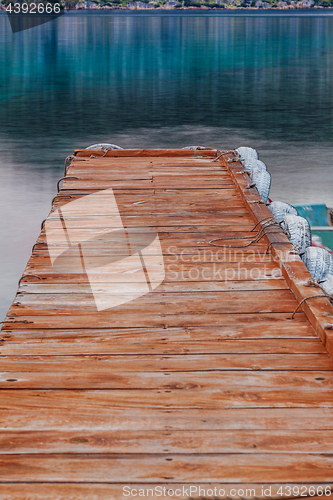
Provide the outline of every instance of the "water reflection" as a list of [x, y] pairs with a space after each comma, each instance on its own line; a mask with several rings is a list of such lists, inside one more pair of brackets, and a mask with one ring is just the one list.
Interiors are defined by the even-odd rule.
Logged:
[[39, 223], [47, 215], [55, 188], [55, 180], [61, 176], [63, 159], [75, 148], [101, 141], [112, 141], [124, 147], [182, 146], [196, 143], [220, 147], [235, 147], [245, 143], [258, 148], [273, 175], [272, 196], [291, 202], [325, 202], [332, 207], [333, 57], [333, 17], [265, 17], [149, 16], [118, 15], [110, 16], [66, 15], [54, 22], [13, 35], [6, 17], [0, 15], [0, 107], [1, 255], [1, 313], [5, 312], [15, 291], [17, 279], [21, 274], [39, 230]]
[[7, 20], [1, 16], [1, 69], [2, 102], [0, 117], [11, 137], [61, 136], [65, 133], [70, 135], [109, 134], [129, 127], [154, 126], [173, 126], [181, 124], [196, 124], [242, 128], [264, 132], [266, 136], [286, 139], [331, 140], [333, 121], [332, 107], [333, 85], [332, 71], [333, 18], [233, 17], [139, 17], [131, 16], [97, 17], [78, 17], [64, 16], [56, 21], [15, 35], [10, 33]]

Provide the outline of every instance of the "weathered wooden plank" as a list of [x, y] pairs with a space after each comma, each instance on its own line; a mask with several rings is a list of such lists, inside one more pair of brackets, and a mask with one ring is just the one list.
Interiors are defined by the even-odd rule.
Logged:
[[148, 165], [146, 161], [126, 161], [126, 169], [124, 169], [124, 161], [121, 162], [110, 159], [100, 159], [102, 158], [79, 161], [75, 161], [71, 163], [68, 169], [68, 173], [76, 172], [80, 171], [94, 173], [107, 172], [124, 174], [124, 179], [129, 172], [135, 173], [149, 171], [157, 174], [162, 173], [169, 175], [192, 175], [203, 173], [208, 175], [212, 172], [218, 173], [222, 176], [226, 176], [230, 179], [228, 175], [227, 169], [220, 164], [215, 162], [204, 160], [201, 163], [198, 159], [195, 161], [187, 160], [179, 162], [165, 161], [154, 161]]
[[170, 169], [182, 172], [190, 170], [217, 171], [226, 172], [227, 170], [222, 163], [213, 161], [208, 158], [200, 158], [196, 157], [188, 158], [178, 158], [174, 160], [166, 158], [151, 157], [149, 160], [140, 158], [133, 159], [129, 158], [123, 159], [121, 160], [109, 157], [100, 158], [87, 158], [83, 160], [76, 157], [69, 165], [67, 169], [78, 168], [87, 169], [91, 171], [93, 166], [97, 169], [104, 169], [124, 171], [124, 164], [126, 168], [125, 172], [132, 169], [138, 171], [146, 168], [153, 171], [170, 171]]
[[[196, 232], [198, 236], [202, 233], [208, 233], [217, 238], [218, 236], [228, 237], [239, 236], [240, 232], [245, 231], [248, 235], [255, 223], [253, 222], [247, 224], [227, 225], [217, 223], [214, 225], [209, 224], [201, 225], [191, 225], [191, 223], [186, 223], [186, 225], [181, 225], [158, 226], [158, 234], [178, 233], [183, 234], [188, 232], [191, 233]], [[129, 224], [125, 227], [130, 227], [134, 233], [136, 228], [141, 234], [144, 227], [157, 227], [148, 225], [142, 226], [135, 224], [131, 225]], [[42, 231], [37, 241], [46, 241], [45, 236], [45, 231]], [[220, 229], [222, 225], [224, 229]], [[90, 229], [86, 229], [87, 232]], [[94, 231], [91, 228], [90, 231]], [[265, 248], [267, 248], [266, 244]]]
[[[277, 264], [272, 262], [238, 262], [234, 263], [216, 262], [207, 262], [201, 263], [189, 262], [181, 263], [173, 262], [174, 258], [173, 256], [165, 267], [165, 275], [164, 282], [175, 282], [190, 281], [194, 282], [211, 281], [249, 281], [279, 278], [281, 276], [281, 272]], [[26, 281], [37, 282], [42, 278], [45, 282], [64, 283], [88, 283], [88, 278], [86, 274], [73, 273], [73, 264], [68, 260], [63, 260], [62, 273], [58, 272], [52, 267], [48, 258], [39, 258], [35, 257], [33, 263], [27, 265], [24, 274]], [[138, 282], [138, 278], [133, 279], [132, 275], [127, 275], [123, 272], [128, 270], [127, 263], [122, 260], [117, 262], [117, 267], [112, 274], [106, 270], [100, 268], [98, 273], [94, 272], [94, 282], [103, 283], [129, 283]], [[147, 257], [144, 262], [151, 272], [159, 272], [161, 264], [160, 258], [152, 257]], [[30, 274], [34, 274], [39, 276], [39, 278], [31, 276], [25, 276]]]
[[[0, 359], [1, 373], [1, 383], [3, 387], [15, 387], [22, 383], [22, 376], [25, 384], [28, 376], [35, 380], [38, 373], [46, 374], [49, 379], [52, 373], [56, 374], [56, 379], [59, 383], [59, 375], [63, 374], [64, 380], [68, 378], [69, 373], [77, 374], [83, 372], [83, 376], [93, 377], [99, 374], [103, 377], [105, 369], [109, 375], [118, 373], [137, 372], [193, 372], [213, 371], [254, 370], [297, 371], [316, 371], [316, 380], [325, 379], [320, 372], [333, 370], [333, 362], [326, 353], [304, 354], [241, 354], [220, 355], [212, 354], [188, 355], [171, 355], [167, 356], [153, 355], [105, 355], [97, 357], [93, 355], [77, 356], [64, 355], [60, 356], [53, 356], [49, 355], [43, 356], [7, 356]], [[34, 386], [41, 382], [37, 380]]]
[[0, 388], [6, 388], [47, 389], [51, 388], [72, 389], [115, 389], [148, 390], [163, 389], [210, 391], [224, 391], [227, 387], [238, 388], [267, 388], [290, 389], [297, 388], [306, 392], [312, 388], [316, 393], [325, 392], [333, 387], [333, 373], [318, 371], [299, 371], [295, 370], [291, 373], [284, 371], [258, 371], [254, 370], [232, 371], [214, 371], [214, 378], [211, 371], [191, 371], [167, 372], [167, 361], [161, 360], [165, 370], [159, 371], [135, 371], [136, 362], [132, 360], [133, 370], [121, 372], [111, 369], [112, 361], [108, 363], [102, 358], [97, 364], [89, 363], [82, 363], [82, 359], [76, 359], [72, 361], [72, 366], [68, 372], [69, 364], [61, 361], [48, 363], [46, 369], [36, 366], [26, 371], [23, 363], [20, 371], [4, 371], [0, 373]]
[[[117, 201], [124, 197], [127, 201], [131, 200], [134, 202], [140, 201], [142, 197], [147, 197], [151, 199], [159, 199], [162, 201], [172, 200], [174, 202], [177, 200], [181, 201], [192, 200], [198, 196], [199, 201], [206, 198], [218, 200], [224, 199], [226, 206], [246, 206], [242, 197], [237, 189], [236, 184], [233, 188], [226, 191], [225, 189], [212, 188], [197, 190], [182, 188], [156, 188], [151, 187], [142, 189], [132, 189], [130, 183], [125, 189], [118, 189], [113, 193]], [[57, 193], [52, 202], [63, 201], [69, 202], [80, 198], [86, 195], [99, 192], [99, 200], [103, 203], [103, 195], [110, 196], [109, 190], [79, 189], [81, 190], [72, 189]], [[97, 207], [99, 202], [96, 199]]]
[[[113, 181], [105, 182], [93, 181], [89, 180], [85, 181], [79, 178], [75, 179], [69, 176], [63, 182], [60, 191], [66, 193], [67, 190], [74, 190], [78, 191], [82, 189], [91, 190], [114, 189], [126, 189], [130, 181], [129, 180], [119, 181]], [[138, 189], [145, 189], [154, 188], [154, 186], [151, 178], [143, 178], [140, 180], [136, 179], [134, 183], [132, 180], [132, 185], [131, 187], [133, 190]], [[214, 184], [207, 181], [206, 187], [210, 187], [210, 184]], [[223, 188], [222, 183], [218, 188]]]
[[[161, 247], [161, 251], [163, 255], [184, 255], [184, 261], [187, 262], [207, 261], [244, 262], [260, 261], [264, 262], [273, 260], [271, 256], [267, 251], [267, 244], [264, 242], [255, 242], [249, 246], [241, 247], [252, 239], [252, 233], [243, 233], [240, 237], [238, 232], [229, 233], [229, 236], [219, 240], [221, 246], [215, 247], [209, 243], [212, 239], [216, 240], [221, 238], [221, 234], [216, 226], [215, 233], [207, 234], [202, 232], [195, 235], [188, 232], [181, 235], [178, 233], [164, 232], [159, 235], [159, 239]], [[124, 234], [122, 231], [118, 233], [105, 231], [103, 235], [99, 234], [101, 228], [79, 228], [75, 221], [71, 230], [71, 234], [78, 240], [84, 242], [85, 253], [87, 252], [98, 255], [110, 249], [112, 243], [112, 250], [117, 248], [117, 243]], [[40, 256], [49, 256], [49, 249], [46, 245], [46, 235], [44, 232], [38, 239], [33, 252]], [[56, 229], [52, 229], [53, 242], [56, 237], [59, 241], [57, 245], [54, 243], [59, 249], [67, 250], [68, 247], [64, 247], [63, 233]], [[144, 231], [139, 232], [139, 228], [130, 227], [131, 235], [140, 233], [144, 239], [145, 235]], [[124, 249], [122, 245], [121, 249], [123, 254]], [[192, 259], [186, 256], [193, 255]], [[149, 251], [153, 255], [154, 251]], [[237, 244], [235, 247], [231, 246]]]
[[[271, 290], [268, 296], [266, 291], [235, 291], [215, 292], [159, 293], [158, 289], [151, 294], [136, 298], [135, 283], [132, 290], [123, 292], [123, 298], [130, 301], [114, 307], [108, 311], [99, 311], [100, 315], [134, 314], [138, 313], [155, 315], [156, 314], [190, 314], [194, 315], [201, 314], [226, 314], [262, 312], [292, 312], [298, 304], [289, 290]], [[65, 314], [75, 314], [77, 310], [82, 315], [90, 315], [92, 311], [97, 312], [93, 295], [83, 294], [45, 294], [22, 294], [9, 310], [9, 315], [35, 315], [38, 309], [42, 315]], [[116, 293], [119, 298], [122, 294], [117, 287]], [[106, 292], [111, 295], [112, 291]], [[135, 300], [131, 300], [132, 295]]]
[[63, 341], [76, 339], [78, 343], [82, 341], [97, 342], [111, 340], [116, 343], [131, 343], [138, 340], [141, 344], [155, 342], [186, 342], [190, 344], [197, 341], [217, 341], [237, 339], [256, 339], [313, 338], [318, 341], [316, 334], [305, 318], [304, 314], [297, 314], [292, 323], [286, 322], [287, 314], [280, 313], [278, 314], [262, 315], [262, 319], [259, 315], [245, 315], [239, 319], [237, 315], [233, 322], [229, 316], [224, 316], [225, 325], [210, 327], [181, 327], [159, 328], [109, 328], [99, 329], [92, 327], [85, 329], [58, 329], [44, 330], [28, 329], [12, 330], [4, 329], [0, 338], [2, 342], [15, 342], [24, 341], [47, 342], [49, 338], [53, 341]]
[[333, 380], [332, 374], [326, 371], [306, 371], [272, 371], [244, 370], [238, 371], [214, 370], [214, 378], [211, 371], [168, 371], [168, 365], [167, 360], [160, 360], [161, 371], [142, 371], [136, 370], [136, 360], [128, 360], [128, 363], [132, 363], [132, 370], [120, 372], [112, 366], [112, 360], [108, 362], [102, 358], [95, 364], [88, 361], [84, 363], [79, 359], [72, 360], [71, 364], [65, 361], [48, 362], [45, 368], [36, 363], [28, 365], [22, 364], [19, 370], [6, 370], [6, 366], [0, 373], [0, 387], [4, 389], [103, 389], [150, 390], [187, 389], [203, 391], [224, 391], [228, 388], [242, 387], [244, 391], [248, 386], [252, 389], [261, 388], [276, 388], [280, 390], [298, 387], [306, 392], [312, 389], [319, 394], [330, 389], [332, 394]]
[[[202, 155], [197, 153], [182, 153], [171, 156], [167, 154], [165, 148], [159, 157], [157, 152], [150, 156], [142, 157], [136, 155], [131, 157], [125, 154], [126, 158], [117, 156], [113, 157], [108, 155], [95, 157], [95, 153], [92, 153], [90, 157], [83, 158], [78, 155], [68, 164], [70, 169], [73, 166], [79, 166], [83, 167], [87, 165], [91, 167], [102, 168], [108, 168], [112, 169], [117, 168], [132, 167], [138, 170], [142, 168], [149, 168], [153, 170], [161, 168], [183, 168], [181, 169], [192, 168], [206, 168], [207, 170], [214, 169], [223, 171], [227, 170], [222, 161], [212, 161], [217, 159], [212, 157], [212, 153]], [[126, 149], [126, 152], [131, 151]]]
[[[174, 213], [205, 212], [218, 212], [225, 215], [242, 214], [247, 214], [246, 209], [242, 203], [215, 198], [209, 199], [198, 200], [198, 203], [193, 203], [193, 196], [187, 200], [179, 197], [177, 200], [170, 198], [163, 201], [151, 197], [137, 196], [135, 197], [131, 196], [131, 200], [122, 201], [116, 196], [117, 206], [121, 215], [143, 215], [153, 213], [165, 214]], [[52, 206], [53, 210], [65, 207], [69, 202], [76, 201], [73, 198], [56, 201]], [[71, 207], [71, 218], [78, 217], [82, 218], [82, 213], [74, 207]], [[106, 208], [101, 201], [99, 210], [107, 216], [110, 212]], [[51, 217], [53, 212], [50, 213]]]
[[[75, 156], [82, 158], [90, 158], [92, 155], [104, 157], [105, 159], [114, 158], [126, 158], [125, 164], [130, 161], [130, 158], [135, 158], [135, 161], [138, 161], [137, 158], [146, 158], [146, 162], [149, 161], [153, 163], [156, 159], [155, 158], [177, 158], [177, 162], [179, 160], [184, 161], [184, 159], [188, 159], [187, 161], [193, 161], [197, 158], [201, 163], [205, 158], [208, 163], [217, 157], [219, 151], [210, 148], [197, 150], [181, 149], [174, 148], [170, 149], [159, 149], [114, 149], [106, 152], [103, 150], [81, 149], [75, 150]], [[103, 161], [103, 157], [97, 159]]]
[[106, 154], [104, 150], [79, 149], [74, 152], [75, 157], [72, 161], [76, 163], [83, 161], [94, 162], [98, 164], [121, 165], [161, 165], [193, 165], [200, 164], [214, 165], [223, 167], [223, 163], [215, 161], [218, 151], [210, 148], [203, 150], [193, 150], [174, 148], [172, 149], [137, 149], [111, 150]]
[[108, 326], [104, 328], [89, 327], [85, 329], [77, 329], [73, 328], [43, 330], [30, 328], [10, 329], [3, 326], [2, 342], [27, 337], [33, 340], [39, 338], [43, 340], [50, 339], [71, 339], [76, 338], [78, 342], [87, 337], [92, 344], [100, 338], [122, 343], [131, 342], [135, 339], [139, 339], [141, 343], [151, 343], [152, 339], [156, 341], [185, 341], [189, 343], [201, 340], [209, 341], [233, 339], [257, 339], [264, 338], [268, 339], [299, 338], [317, 337], [313, 329], [308, 323], [303, 313], [297, 314], [292, 322], [286, 322], [289, 313], [276, 313], [267, 315], [243, 315], [233, 318], [227, 315], [221, 316], [220, 326], [202, 327], [197, 326], [191, 327], [174, 327], [152, 328], [112, 328]]
[[[192, 170], [191, 167], [185, 171], [173, 169], [172, 172], [160, 169], [156, 170], [146, 168], [122, 170], [105, 169], [101, 170], [99, 167], [92, 172], [91, 168], [82, 169], [77, 169], [75, 173], [79, 176], [78, 180], [91, 182], [91, 186], [95, 186], [95, 181], [104, 182], [107, 187], [109, 182], [118, 181], [122, 182], [127, 181], [131, 182], [135, 181], [150, 180], [153, 184], [163, 188], [171, 185], [171, 187], [178, 187], [177, 180], [181, 183], [186, 183], [189, 189], [193, 183], [195, 184], [201, 180], [204, 186], [207, 180], [208, 182], [216, 180], [216, 187], [223, 185], [227, 185], [233, 188], [235, 184], [227, 172], [215, 171]], [[68, 177], [72, 175], [71, 171]]]
[[[247, 262], [274, 262], [273, 258], [269, 255], [264, 253], [267, 246], [257, 245], [253, 248], [245, 251], [227, 248], [215, 249], [209, 246], [207, 238], [206, 242], [206, 246], [201, 246], [195, 245], [193, 241], [185, 241], [185, 244], [176, 240], [172, 240], [160, 241], [161, 250], [165, 264], [172, 263], [176, 263], [180, 264], [184, 263], [223, 262], [234, 262], [238, 263]], [[91, 257], [104, 263], [105, 259], [109, 258], [108, 263], [116, 257], [123, 258], [128, 256], [128, 247], [124, 247], [123, 232], [117, 243], [116, 235], [110, 234], [100, 238], [103, 242], [87, 240], [84, 244], [84, 258]], [[49, 259], [49, 251], [46, 245], [37, 245], [34, 250], [29, 260], [29, 263], [41, 258]], [[68, 246], [60, 245], [55, 245], [59, 251], [59, 255], [68, 250]], [[161, 252], [156, 248], [148, 251], [150, 256], [160, 256]], [[62, 260], [70, 258], [63, 255]], [[63, 242], [63, 235], [58, 239]], [[194, 246], [186, 246], [192, 244]], [[171, 260], [169, 256], [173, 256]]]
[[92, 432], [109, 431], [140, 431], [193, 430], [218, 431], [223, 432], [229, 430], [286, 430], [298, 432], [302, 430], [333, 430], [333, 408], [257, 408], [183, 409], [160, 409], [140, 407], [120, 408], [104, 405], [99, 405], [97, 412], [93, 406], [87, 407], [66, 408], [64, 404], [59, 408], [52, 406], [46, 408], [25, 406], [24, 411], [20, 408], [0, 409], [0, 431], [22, 431], [26, 430], [37, 431], [88, 431]]
[[202, 181], [198, 175], [198, 179], [190, 177], [186, 179], [182, 177], [172, 179], [172, 177], [142, 177], [141, 179], [113, 180], [101, 180], [88, 178], [78, 179], [68, 176], [63, 182], [61, 191], [71, 190], [73, 189], [78, 190], [85, 189], [89, 190], [116, 189], [124, 189], [128, 188], [128, 184], [132, 182], [131, 189], [140, 189], [151, 188], [166, 189], [174, 187], [180, 189], [183, 187], [185, 189], [207, 189], [211, 188], [224, 189], [230, 189], [235, 185], [228, 181], [213, 179], [203, 179]]
[[[75, 335], [70, 339], [64, 339], [39, 342], [29, 338], [24, 342], [10, 341], [10, 339], [2, 338], [0, 350], [0, 355], [46, 355], [62, 355], [66, 347], [66, 353], [71, 355], [84, 354], [152, 354], [158, 355], [199, 354], [245, 354], [250, 353], [273, 354], [322, 354], [326, 352], [324, 346], [316, 338], [312, 341], [305, 341], [284, 339], [283, 342], [278, 340], [268, 342], [262, 339], [254, 340], [238, 341], [235, 345], [235, 341], [197, 341], [192, 345], [187, 342], [167, 341], [152, 341], [148, 343], [142, 343], [133, 339], [132, 343], [116, 344], [113, 338], [100, 338], [95, 341], [91, 338], [85, 338], [81, 341], [75, 340]], [[43, 322], [42, 318], [27, 317], [34, 322], [34, 327], [47, 323], [48, 327], [53, 324], [47, 319]], [[80, 325], [80, 321], [75, 317], [69, 317], [70, 323]], [[17, 326], [27, 327], [26, 323], [17, 323]]]
[[99, 431], [91, 432], [87, 430], [83, 432], [67, 431], [5, 431], [0, 436], [0, 455], [16, 454], [49, 453], [53, 454], [64, 453], [86, 453], [93, 454], [98, 453], [141, 454], [168, 454], [172, 453], [192, 455], [210, 453], [222, 455], [236, 453], [252, 455], [249, 460], [255, 459], [256, 454], [266, 453], [271, 454], [286, 454], [286, 448], [289, 454], [333, 454], [333, 431], [300, 430], [234, 430], [230, 431], [192, 430], [135, 431], [131, 430], [121, 431]]
[[[251, 328], [256, 328], [256, 332], [246, 334], [251, 338], [264, 338], [267, 336], [260, 331], [269, 327], [276, 322], [278, 323], [284, 320], [290, 320], [290, 313], [277, 313], [268, 315], [264, 314], [237, 314], [237, 316], [231, 315], [210, 315], [206, 318], [197, 315], [191, 325], [191, 317], [184, 317], [182, 321], [178, 321], [179, 325], [172, 325], [170, 319], [175, 323], [177, 319], [161, 315], [160, 317], [151, 317], [149, 322], [145, 316], [132, 316], [131, 318], [123, 319], [114, 317], [112, 321], [112, 328], [163, 328], [166, 336], [168, 328], [179, 327], [184, 327], [185, 324], [187, 328], [196, 327], [214, 327], [218, 329], [226, 326], [233, 327], [234, 336], [242, 336], [243, 327], [248, 333]], [[93, 326], [92, 330], [99, 329], [110, 329], [110, 320], [105, 321], [96, 315], [94, 318], [94, 324], [92, 325], [83, 318], [79, 316], [60, 316], [59, 318], [42, 316], [13, 318], [10, 315], [3, 326], [3, 331], [12, 330], [21, 330], [26, 331], [39, 329], [48, 330], [67, 330], [69, 325], [77, 335], [76, 329], [83, 329], [87, 330]], [[297, 318], [304, 318], [303, 313], [297, 313], [295, 320], [288, 322], [282, 326], [282, 330], [290, 337], [290, 332], [298, 325]], [[135, 324], [131, 325], [132, 320]]]
[[191, 409], [257, 408], [310, 408], [314, 407], [333, 408], [332, 389], [313, 390], [313, 388], [302, 388], [298, 386], [285, 388], [273, 387], [267, 387], [235, 386], [205, 391], [185, 385], [185, 387], [176, 389], [171, 388], [142, 390], [138, 389], [116, 390], [85, 390], [67, 389], [50, 390], [0, 389], [1, 403], [0, 409], [10, 409], [41, 408], [95, 409], [97, 412], [102, 406], [122, 408], [144, 407], [148, 410], [152, 408], [159, 409]]
[[[249, 224], [248, 229], [252, 228], [254, 224], [253, 218], [247, 214], [232, 214], [215, 212], [211, 213], [199, 212], [198, 214], [190, 213], [182, 214], [175, 208], [174, 213], [168, 214], [126, 215], [127, 214], [121, 215], [122, 222], [125, 227], [154, 227], [158, 228], [161, 226], [175, 226], [182, 225], [186, 226], [191, 225], [214, 225], [224, 226], [222, 225], [234, 226], [240, 224]], [[53, 222], [51, 218], [46, 221], [45, 226], [48, 229], [56, 229], [59, 227], [56, 220]], [[115, 226], [111, 222], [105, 225], [110, 229], [114, 227], [119, 229], [119, 225]], [[93, 224], [91, 229], [94, 229]]]
[[[169, 189], [157, 189], [131, 190], [129, 185], [128, 189], [118, 190], [113, 194], [118, 206], [126, 205], [141, 204], [140, 202], [159, 204], [164, 205], [167, 203], [178, 203], [187, 205], [196, 203], [201, 204], [219, 204], [222, 199], [224, 208], [242, 208], [248, 213], [245, 202], [239, 194], [235, 186], [228, 191], [217, 189], [202, 189], [197, 192], [192, 189], [179, 189], [175, 188]], [[53, 206], [59, 203], [66, 203], [75, 201], [85, 196], [79, 189], [72, 192], [58, 193], [53, 199]], [[105, 196], [110, 197], [110, 192], [103, 190], [98, 193], [98, 197], [95, 201], [97, 207], [103, 207], [105, 203]]]
[[[226, 282], [197, 282], [163, 283], [158, 287], [158, 291], [162, 293], [216, 292], [243, 290], [288, 290], [285, 280], [281, 277], [278, 279], [271, 279], [271, 280], [234, 282], [230, 281]], [[26, 294], [42, 294], [47, 293], [58, 294], [67, 294], [71, 293], [86, 294], [90, 294], [91, 290], [88, 284], [69, 284], [31, 283], [23, 281], [20, 287], [20, 292]]]
[[[203, 328], [198, 331], [182, 331], [176, 328], [170, 333], [170, 329], [163, 329], [161, 333], [158, 329], [141, 332], [135, 329], [113, 330], [100, 330], [92, 329], [79, 331], [75, 329], [62, 331], [56, 330], [43, 331], [24, 329], [28, 324], [18, 322], [22, 318], [17, 318], [17, 326], [21, 325], [26, 338], [23, 342], [21, 330], [2, 331], [0, 353], [4, 354], [4, 349], [16, 349], [21, 347], [13, 344], [26, 344], [22, 348], [30, 349], [27, 344], [31, 344], [30, 348], [42, 349], [42, 344], [47, 344], [49, 348], [57, 348], [57, 343], [66, 342], [67, 349], [75, 348], [86, 350], [89, 344], [93, 353], [104, 352], [124, 354], [134, 354], [137, 348], [138, 354], [159, 353], [182, 354], [183, 352], [196, 354], [213, 353], [223, 354], [230, 353], [240, 354], [253, 353], [287, 353], [291, 354], [320, 353], [326, 352], [323, 345], [318, 338], [313, 336], [313, 330], [306, 330], [307, 334], [312, 336], [307, 338], [293, 336], [285, 329], [279, 339], [281, 330], [273, 328], [270, 333], [263, 329], [263, 334], [259, 329], [258, 333], [253, 332], [253, 322], [244, 327], [235, 325], [234, 329], [212, 333], [210, 328]], [[252, 330], [252, 335], [247, 332]], [[271, 339], [268, 344], [267, 338]], [[49, 338], [53, 340], [50, 344]], [[229, 321], [230, 316], [226, 316]]]
[[231, 180], [226, 177], [220, 176], [183, 176], [173, 177], [172, 175], [168, 176], [161, 176], [153, 174], [152, 179], [152, 183], [154, 188], [161, 189], [178, 188], [185, 187], [188, 189], [205, 189], [209, 188], [228, 189], [233, 189], [235, 185]]
[[212, 455], [191, 456], [181, 455], [128, 455], [104, 454], [91, 456], [87, 455], [41, 455], [35, 454], [0, 456], [0, 481], [19, 481], [24, 482], [30, 480], [48, 482], [68, 481], [73, 482], [128, 482], [129, 476], [132, 481], [156, 482], [177, 481], [187, 483], [195, 482], [199, 475], [201, 482], [257, 482], [259, 477], [263, 482], [311, 482], [315, 481], [330, 482], [332, 477], [333, 458], [329, 455], [313, 455], [309, 454], [295, 455], [287, 454], [265, 454], [251, 455], [251, 466], [249, 466], [249, 458], [247, 454]]
[[[155, 214], [167, 214], [184, 213], [182, 214], [193, 213], [210, 212], [212, 215], [218, 211], [221, 215], [247, 214], [245, 207], [240, 204], [236, 205], [232, 204], [226, 204], [224, 200], [209, 200], [196, 203], [190, 202], [186, 203], [182, 200], [180, 200], [175, 207], [171, 199], [162, 203], [160, 201], [153, 198], [147, 199], [140, 197], [136, 201], [132, 198], [130, 202], [121, 202], [116, 198], [118, 208], [121, 216], [132, 215], [144, 215], [152, 213]], [[71, 218], [77, 217], [82, 219], [82, 213], [78, 210], [71, 209]], [[58, 209], [67, 205], [69, 201], [74, 201], [69, 199], [66, 203], [57, 203], [53, 204], [53, 209]], [[105, 218], [108, 214], [106, 208], [100, 202], [101, 211], [105, 212]], [[95, 223], [99, 223], [99, 219], [95, 219]]]
[[[224, 322], [222, 314], [198, 314], [194, 317], [190, 314], [181, 316], [169, 314], [161, 314], [155, 315], [131, 314], [124, 318], [124, 315], [114, 315], [100, 314], [94, 313], [94, 328], [109, 328], [110, 324], [115, 328], [121, 328], [136, 327], [140, 328], [155, 327], [180, 327], [185, 325], [189, 327], [194, 326], [222, 326]], [[84, 328], [88, 329], [91, 324], [90, 318], [86, 316], [65, 314], [56, 316], [39, 315], [39, 312], [37, 316], [8, 316], [5, 322], [5, 329], [65, 329], [69, 326], [75, 329]], [[228, 316], [232, 323], [232, 314]]]

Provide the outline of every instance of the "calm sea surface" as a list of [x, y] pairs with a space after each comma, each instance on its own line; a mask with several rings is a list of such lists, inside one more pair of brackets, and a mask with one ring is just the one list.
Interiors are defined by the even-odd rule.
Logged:
[[151, 15], [128, 13], [105, 15], [86, 13], [70, 13], [42, 26], [13, 35], [6, 15], [0, 15], [0, 258], [0, 316], [4, 315], [13, 298], [20, 277], [40, 229], [40, 221], [47, 216], [58, 178], [62, 176], [64, 158], [76, 148], [87, 146], [97, 141], [113, 142], [123, 147], [158, 147], [197, 145], [232, 148], [247, 144], [257, 148], [273, 176], [271, 197], [293, 203], [323, 203], [333, 207], [333, 16], [327, 12], [275, 15], [213, 14], [206, 13], [155, 13]]

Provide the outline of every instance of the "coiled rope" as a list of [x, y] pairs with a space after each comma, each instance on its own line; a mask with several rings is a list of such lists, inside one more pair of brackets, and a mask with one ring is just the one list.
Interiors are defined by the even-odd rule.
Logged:
[[[250, 233], [254, 231], [258, 225], [262, 225], [255, 235], [245, 236], [230, 237], [213, 239], [209, 241], [209, 245], [217, 247], [240, 248], [245, 248], [256, 242], [260, 241], [260, 239], [266, 235], [265, 230], [270, 227], [274, 227], [278, 226], [281, 232], [281, 228], [273, 216], [260, 220], [250, 231]], [[236, 240], [242, 240], [244, 239], [252, 239], [249, 243], [245, 245], [221, 245], [215, 244], [216, 241], [220, 241], [227, 240], [225, 241]]]

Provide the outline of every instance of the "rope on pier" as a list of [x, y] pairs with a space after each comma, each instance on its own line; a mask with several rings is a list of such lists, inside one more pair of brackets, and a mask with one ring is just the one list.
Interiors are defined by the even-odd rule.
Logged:
[[186, 146], [188, 147], [184, 147], [181, 149], [190, 150], [209, 150], [214, 149], [214, 148], [199, 146]]
[[[274, 241], [269, 243], [264, 254], [265, 255], [267, 255], [272, 245], [275, 244], [273, 245], [281, 244], [285, 245], [285, 243], [284, 242], [280, 242]], [[294, 245], [293, 244], [291, 248], [288, 253], [289, 254], [294, 254], [299, 255], [298, 251], [298, 247], [297, 247]], [[284, 232], [283, 230], [284, 234], [287, 234]]]
[[232, 153], [234, 151], [228, 150], [222, 150], [218, 151], [217, 157], [213, 160], [211, 161], [213, 162], [217, 162], [219, 158], [220, 158], [225, 155], [228, 154]]
[[291, 319], [294, 319], [294, 317], [297, 311], [302, 304], [306, 301], [310, 299], [317, 298], [323, 298], [321, 297], [327, 298], [327, 296], [325, 295], [315, 295], [306, 297], [304, 299], [303, 298], [296, 308], [293, 313]]
[[71, 162], [75, 157], [74, 155], [70, 155], [66, 157], [64, 164], [64, 176], [68, 175], [67, 174], [67, 161], [69, 161], [69, 163], [68, 168]]
[[319, 288], [320, 288], [323, 293], [322, 295], [315, 295], [307, 297], [301, 300], [300, 302], [293, 313], [292, 318], [290, 319], [294, 319], [294, 317], [297, 311], [302, 304], [306, 301], [310, 299], [321, 297], [327, 298], [332, 304], [333, 302], [333, 295], [328, 294], [325, 290], [320, 284], [317, 280], [310, 278], [307, 282], [307, 286], [313, 286]]
[[[74, 161], [86, 161], [86, 158], [84, 158], [78, 157], [74, 155], [70, 155], [65, 159], [64, 168], [64, 176], [66, 176], [71, 162]], [[69, 161], [69, 163], [67, 166], [67, 162]]]
[[[260, 239], [266, 235], [265, 230], [270, 227], [274, 227], [278, 226], [281, 231], [280, 226], [272, 216], [267, 218], [263, 219], [256, 224], [250, 231], [251, 233], [260, 223], [262, 226], [255, 235], [247, 236], [232, 237], [220, 238], [214, 239], [209, 241], [209, 244], [216, 247], [221, 247], [225, 246], [229, 248], [245, 248], [256, 242], [260, 241]], [[248, 239], [252, 238], [252, 239], [248, 244], [244, 245], [219, 245], [215, 244], [216, 241], [227, 240], [227, 241], [232, 240], [238, 240]]]
[[57, 183], [57, 190], [59, 193], [59, 189], [61, 181], [65, 180], [66, 179], [76, 179], [80, 180], [80, 178], [75, 176], [66, 176], [61, 178], [60, 178]]
[[[36, 246], [39, 245], [56, 246], [54, 243], [44, 242], [38, 242], [38, 241], [33, 245], [32, 250], [32, 254], [34, 251]], [[44, 223], [47, 219], [46, 219], [42, 222]]]
[[[115, 149], [124, 149], [120, 147], [115, 145], [110, 145], [101, 148], [104, 152], [105, 153], [101, 156], [97, 156], [91, 155], [90, 158], [98, 159], [101, 158], [105, 157], [107, 155], [108, 151]], [[98, 143], [97, 145], [91, 146], [86, 149], [94, 149], [94, 146], [99, 146]]]
[[22, 275], [18, 283], [18, 286], [20, 286], [22, 279], [28, 277], [35, 277], [39, 279], [39, 280], [43, 280], [42, 279], [40, 276], [33, 274], [24, 274], [26, 275]]

